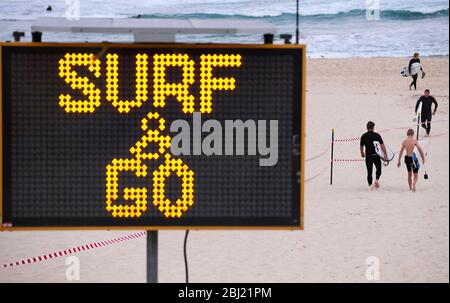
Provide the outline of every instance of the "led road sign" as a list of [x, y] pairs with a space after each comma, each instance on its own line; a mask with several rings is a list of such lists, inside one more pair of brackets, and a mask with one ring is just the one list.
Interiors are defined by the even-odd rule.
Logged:
[[1, 43], [2, 187], [1, 208], [2, 228], [220, 228], [301, 228], [303, 224], [303, 192], [305, 48], [297, 45], [123, 44]]

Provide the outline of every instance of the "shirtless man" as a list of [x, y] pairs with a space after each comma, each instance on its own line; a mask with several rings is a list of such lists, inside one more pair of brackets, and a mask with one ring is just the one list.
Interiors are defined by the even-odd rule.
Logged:
[[400, 152], [397, 165], [399, 168], [402, 164], [400, 163], [403, 152], [406, 148], [406, 154], [404, 160], [408, 173], [408, 182], [410, 191], [415, 192], [416, 190], [416, 185], [418, 180], [418, 176], [419, 166], [418, 160], [414, 152], [414, 148], [417, 147], [418, 150], [422, 159], [422, 163], [425, 164], [425, 156], [423, 151], [418, 142], [414, 137], [414, 129], [408, 129], [407, 134], [407, 138], [403, 141]]

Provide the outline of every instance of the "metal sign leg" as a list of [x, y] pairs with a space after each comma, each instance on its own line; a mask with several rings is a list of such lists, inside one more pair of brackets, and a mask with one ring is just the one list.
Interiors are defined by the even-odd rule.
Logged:
[[147, 256], [147, 283], [157, 283], [158, 281], [158, 231], [147, 231], [147, 248], [146, 252]]

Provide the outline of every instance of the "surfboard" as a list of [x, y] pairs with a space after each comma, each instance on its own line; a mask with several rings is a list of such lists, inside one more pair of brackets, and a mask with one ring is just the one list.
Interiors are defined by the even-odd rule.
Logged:
[[403, 77], [408, 77], [409, 75], [409, 67], [407, 66], [405, 67], [404, 67], [400, 73]]
[[[413, 158], [417, 164], [418, 168], [423, 168], [422, 171], [424, 171], [424, 179], [428, 179], [429, 178], [425, 164], [423, 162], [417, 147], [415, 147], [413, 153]], [[428, 157], [429, 146], [430, 148], [430, 142], [427, 140], [423, 140], [423, 139], [418, 141], [419, 145], [421, 146], [423, 151], [425, 155], [426, 161]]]
[[[421, 147], [424, 153], [426, 158], [428, 157], [428, 154], [430, 146], [430, 142], [427, 140], [421, 139], [423, 140], [419, 140], [418, 143]], [[418, 150], [416, 146], [414, 149], [414, 153], [415, 153], [418, 160], [418, 162], [421, 167], [424, 166], [422, 159]]]
[[421, 115], [422, 109], [422, 102], [420, 102], [418, 106], [417, 111], [416, 110], [415, 116], [413, 120], [413, 122], [416, 122], [417, 120], [417, 123], [420, 123], [419, 118], [420, 113]]
[[[376, 153], [380, 156], [380, 158], [384, 160], [384, 156], [385, 156], [383, 151], [381, 147], [381, 145], [378, 141], [374, 141], [375, 149]], [[385, 146], [387, 154], [387, 162], [389, 162], [393, 160], [395, 156], [395, 154], [385, 143]]]
[[411, 73], [409, 73], [409, 66], [405, 66], [401, 71], [400, 74], [404, 77], [406, 77], [417, 74], [419, 73], [421, 68], [421, 64], [417, 62], [416, 62], [411, 65]]

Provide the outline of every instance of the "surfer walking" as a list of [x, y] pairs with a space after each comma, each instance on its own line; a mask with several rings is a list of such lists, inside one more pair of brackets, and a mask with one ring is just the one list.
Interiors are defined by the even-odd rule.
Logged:
[[422, 78], [424, 78], [425, 74], [422, 68], [421, 62], [419, 56], [419, 52], [418, 54], [417, 52], [413, 54], [413, 58], [410, 61], [408, 66], [409, 74], [413, 79], [409, 87], [410, 91], [413, 85], [416, 91], [417, 89], [417, 80], [420, 70], [422, 73]]
[[407, 169], [408, 175], [408, 183], [410, 191], [415, 192], [416, 190], [416, 186], [418, 179], [418, 172], [420, 167], [417, 156], [414, 151], [415, 146], [419, 152], [422, 159], [422, 163], [425, 164], [425, 154], [422, 149], [418, 142], [414, 137], [414, 129], [408, 129], [407, 133], [407, 137], [402, 143], [401, 149], [399, 155], [397, 167], [401, 167], [401, 157], [406, 149], [406, 154], [404, 160]]
[[[379, 134], [374, 131], [375, 123], [370, 120], [367, 124], [367, 132], [361, 136], [360, 145], [360, 149], [361, 157], [365, 158], [365, 160], [367, 171], [367, 180], [370, 190], [380, 187], [379, 181], [382, 171], [381, 158], [377, 153], [375, 148], [376, 144], [379, 144], [384, 154], [383, 160], [387, 161], [387, 154], [385, 145], [382, 138]], [[374, 185], [372, 185], [373, 181], [373, 168], [374, 164], [376, 169], [376, 173]]]
[[[420, 118], [422, 127], [426, 130], [426, 136], [430, 136], [431, 126], [432, 116], [435, 115], [438, 107], [438, 103], [434, 97], [430, 95], [430, 91], [431, 90], [427, 89], [424, 91], [424, 95], [420, 97], [416, 103], [415, 110], [416, 114], [418, 114], [418, 111], [421, 104]], [[434, 109], [432, 112], [432, 107], [433, 103], [435, 105]]]

